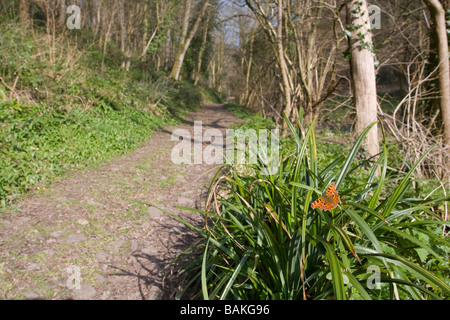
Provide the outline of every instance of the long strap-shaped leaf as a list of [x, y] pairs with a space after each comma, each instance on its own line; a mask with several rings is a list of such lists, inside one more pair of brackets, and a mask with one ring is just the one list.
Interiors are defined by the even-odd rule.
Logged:
[[386, 176], [387, 167], [388, 159], [388, 149], [386, 145], [386, 138], [384, 128], [381, 122], [381, 129], [383, 136], [383, 143], [382, 145], [383, 149], [382, 156], [378, 159], [377, 163], [374, 167], [374, 170], [377, 170], [377, 167], [379, 163], [382, 163], [382, 166], [381, 175], [378, 183], [374, 190], [373, 196], [370, 200], [368, 207], [372, 209], [376, 207]]
[[436, 145], [431, 148], [425, 153], [422, 156], [414, 165], [409, 171], [403, 178], [399, 185], [397, 186], [389, 200], [386, 205], [382, 213], [384, 217], [387, 217], [397, 203], [401, 196], [404, 192], [407, 184], [409, 181], [409, 179], [417, 167]]
[[334, 293], [337, 300], [348, 300], [345, 293], [345, 289], [343, 277], [341, 266], [332, 246], [328, 242], [318, 239], [324, 246], [326, 250], [326, 256], [329, 264], [331, 275]]
[[208, 290], [207, 288], [206, 265], [208, 250], [209, 243], [209, 239], [208, 238], [204, 252], [202, 261], [201, 278], [201, 285], [202, 289], [203, 297], [205, 300], [209, 300]]
[[345, 211], [356, 224], [367, 238], [368, 238], [377, 251], [377, 252], [382, 253], [383, 251], [381, 246], [377, 238], [370, 227], [357, 213], [353, 211], [350, 208]]
[[338, 178], [335, 184], [337, 189], [339, 187], [340, 183], [344, 180], [357, 153], [366, 136], [370, 130], [374, 125], [378, 123], [378, 121], [371, 123], [362, 133], [361, 133], [353, 147], [350, 152], [346, 160]]
[[246, 261], [250, 255], [252, 251], [250, 248], [245, 254], [236, 268], [226, 286], [220, 298], [220, 300], [225, 300], [228, 294], [228, 293], [235, 281], [237, 276], [238, 276], [241, 269], [244, 265]]

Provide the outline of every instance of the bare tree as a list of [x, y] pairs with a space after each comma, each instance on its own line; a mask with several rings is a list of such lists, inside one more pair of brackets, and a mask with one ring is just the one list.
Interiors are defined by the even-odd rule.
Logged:
[[[284, 28], [284, 17], [283, 13], [285, 6], [284, 0], [278, 0], [277, 3], [276, 26], [274, 23], [270, 12], [274, 9], [269, 1], [264, 8], [260, 1], [254, 0], [246, 0], [247, 5], [255, 15], [259, 23], [265, 32], [271, 45], [273, 54], [276, 58], [279, 71], [281, 75], [281, 82], [280, 84], [284, 99], [284, 104], [283, 111], [289, 119], [293, 109], [292, 99], [293, 100], [294, 86], [291, 73], [290, 73], [286, 58], [285, 46], [283, 40], [286, 31]], [[287, 134], [287, 124], [284, 118], [283, 121], [283, 135]]]
[[65, 25], [66, 21], [66, 13], [67, 9], [66, 0], [59, 0], [59, 14], [58, 23], [60, 27], [63, 27]]
[[[440, 104], [444, 128], [444, 144], [448, 149], [450, 146], [450, 78], [449, 55], [446, 21], [444, 6], [437, 0], [424, 0], [430, 11], [434, 22], [438, 43], [439, 69], [439, 85], [441, 97], [440, 98]], [[447, 168], [450, 168], [450, 156], [447, 154], [446, 160]]]
[[179, 43], [174, 65], [171, 72], [169, 76], [177, 80], [179, 79], [182, 67], [186, 53], [196, 33], [202, 19], [206, 11], [209, 1], [207, 0], [203, 0], [203, 2], [200, 10], [198, 16], [189, 32], [188, 33], [190, 15], [192, 3], [192, 0], [187, 0], [185, 4], [185, 10], [184, 15], [182, 35]]
[[209, 21], [210, 17], [211, 16], [207, 15], [203, 30], [201, 46], [200, 46], [197, 59], [196, 68], [194, 71], [193, 75], [194, 85], [196, 86], [200, 80], [201, 75], [201, 71], [203, 59], [203, 56], [206, 49], [209, 29]]
[[[154, 28], [144, 47], [140, 56], [140, 59], [143, 59], [150, 47], [150, 46], [157, 35], [161, 30], [164, 23], [166, 19], [166, 15], [168, 14], [170, 5], [170, 1], [155, 1], [155, 10], [154, 15], [156, 15], [156, 20], [154, 17], [155, 24]], [[148, 19], [147, 12], [145, 12], [146, 16], [144, 18], [144, 28], [149, 23]], [[144, 33], [143, 40], [146, 41], [146, 34], [147, 30], [145, 28]], [[146, 5], [145, 7], [147, 7], [147, 3]]]

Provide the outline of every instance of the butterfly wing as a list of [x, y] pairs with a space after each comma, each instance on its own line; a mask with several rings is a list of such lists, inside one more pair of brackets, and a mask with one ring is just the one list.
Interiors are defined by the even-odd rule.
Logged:
[[335, 184], [331, 184], [327, 189], [326, 194], [330, 196], [331, 196], [335, 194], [337, 195], [338, 193], [336, 189], [336, 188]]
[[322, 211], [325, 203], [325, 201], [323, 197], [320, 197], [320, 198], [316, 200], [316, 201], [311, 204], [311, 207], [314, 211], [315, 208], [320, 208]]
[[325, 195], [324, 198], [324, 206], [323, 204], [324, 209], [321, 210], [330, 211], [331, 213], [331, 210], [338, 206], [340, 199], [339, 195], [335, 194], [333, 195]]
[[325, 193], [311, 205], [311, 209], [319, 208], [322, 210], [326, 211], [330, 211], [336, 207], [340, 201], [340, 198], [334, 184], [331, 184], [327, 189]]

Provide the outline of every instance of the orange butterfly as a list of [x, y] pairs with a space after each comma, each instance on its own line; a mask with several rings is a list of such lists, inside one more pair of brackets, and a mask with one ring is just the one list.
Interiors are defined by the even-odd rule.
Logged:
[[327, 189], [325, 193], [323, 193], [321, 197], [311, 204], [311, 209], [319, 208], [322, 210], [326, 211], [330, 211], [336, 207], [340, 201], [340, 196], [339, 198], [338, 192], [335, 187], [335, 184], [331, 184]]

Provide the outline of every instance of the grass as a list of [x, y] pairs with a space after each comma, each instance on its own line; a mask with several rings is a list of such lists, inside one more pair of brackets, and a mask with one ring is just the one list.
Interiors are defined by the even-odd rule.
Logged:
[[223, 105], [225, 109], [231, 112], [237, 117], [244, 120], [244, 122], [233, 125], [232, 129], [240, 129], [244, 130], [249, 129], [256, 129], [254, 130], [263, 129], [270, 129], [275, 128], [275, 124], [272, 120], [268, 118], [264, 118], [261, 113], [253, 114], [248, 110], [240, 106], [235, 104], [230, 103]]
[[[320, 299], [353, 300], [394, 300], [398, 299], [437, 300], [450, 298], [449, 263], [450, 244], [445, 236], [447, 223], [436, 211], [443, 210], [448, 197], [437, 196], [426, 198], [411, 190], [411, 184], [421, 184], [412, 176], [419, 162], [412, 165], [407, 174], [392, 170], [389, 161], [390, 148], [384, 139], [381, 145], [382, 152], [377, 162], [360, 159], [361, 144], [368, 130], [364, 131], [346, 152], [331, 156], [325, 165], [318, 155], [322, 152], [312, 124], [303, 137], [298, 127], [291, 126], [291, 149], [283, 147], [281, 167], [277, 174], [266, 176], [261, 174], [259, 165], [251, 166], [251, 174], [242, 175], [229, 165], [229, 175], [216, 177], [211, 185], [209, 195], [211, 210], [203, 211], [185, 208], [205, 215], [209, 222], [208, 227], [200, 228], [173, 216], [197, 232], [202, 239], [183, 253], [180, 258], [190, 256], [180, 269], [184, 282], [178, 298], [258, 300], [316, 300]], [[312, 210], [310, 206], [331, 183], [335, 183], [341, 197], [341, 204], [330, 212], [323, 212], [319, 209]], [[380, 168], [381, 176], [375, 175]]]

